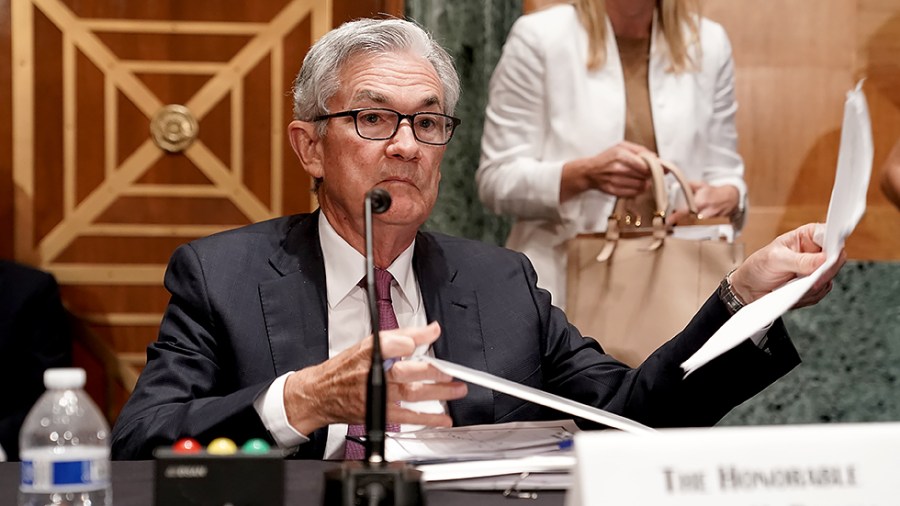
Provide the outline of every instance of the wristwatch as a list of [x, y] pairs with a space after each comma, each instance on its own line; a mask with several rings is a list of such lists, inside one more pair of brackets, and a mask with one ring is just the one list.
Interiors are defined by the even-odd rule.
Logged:
[[717, 294], [720, 299], [725, 305], [731, 315], [735, 314], [738, 311], [745, 305], [733, 290], [731, 279], [731, 275], [737, 269], [733, 269], [723, 278], [718, 287]]

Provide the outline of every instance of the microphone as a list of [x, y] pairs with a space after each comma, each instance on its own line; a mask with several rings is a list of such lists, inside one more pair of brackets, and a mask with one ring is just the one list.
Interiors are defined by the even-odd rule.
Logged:
[[372, 188], [366, 195], [364, 204], [366, 261], [366, 286], [373, 340], [373, 345], [367, 385], [366, 410], [366, 420], [367, 436], [365, 460], [369, 465], [377, 465], [385, 461], [384, 453], [387, 401], [385, 374], [380, 344], [380, 317], [377, 305], [374, 271], [373, 230], [372, 215], [385, 213], [390, 207], [392, 200], [390, 195], [386, 190], [379, 188]]
[[[389, 210], [392, 203], [391, 195], [385, 190], [381, 188], [374, 188], [366, 193], [366, 198], [370, 200], [370, 203], [365, 203], [365, 209], [371, 208], [371, 214], [381, 214]], [[371, 222], [369, 225], [369, 231], [371, 231]]]
[[415, 506], [424, 504], [421, 472], [402, 462], [390, 463], [386, 462], [384, 451], [387, 403], [387, 388], [380, 342], [380, 322], [375, 285], [372, 216], [389, 210], [392, 201], [389, 192], [380, 188], [374, 188], [366, 193], [364, 202], [366, 285], [373, 339], [370, 368], [367, 383], [366, 410], [366, 452], [364, 461], [345, 461], [340, 468], [330, 470], [325, 473], [325, 491], [323, 504], [349, 506], [359, 504], [364, 501], [371, 505], [398, 506]]

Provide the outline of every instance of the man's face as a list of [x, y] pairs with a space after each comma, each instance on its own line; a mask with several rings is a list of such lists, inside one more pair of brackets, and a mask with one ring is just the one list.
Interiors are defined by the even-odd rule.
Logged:
[[[403, 120], [394, 136], [386, 140], [367, 140], [358, 136], [351, 116], [328, 119], [327, 134], [313, 142], [321, 160], [321, 167], [307, 167], [308, 171], [323, 178], [319, 193], [320, 203], [331, 219], [357, 221], [362, 214], [365, 193], [374, 187], [384, 188], [392, 195], [392, 203], [390, 210], [376, 218], [382, 223], [417, 228], [426, 220], [437, 198], [440, 176], [439, 166], [446, 147], [424, 144], [415, 140], [409, 120]], [[370, 107], [393, 109], [403, 114], [422, 112], [441, 112], [444, 100], [442, 85], [432, 65], [421, 57], [400, 53], [387, 56], [360, 55], [350, 59], [340, 73], [340, 89], [329, 101], [329, 111], [334, 112]]]

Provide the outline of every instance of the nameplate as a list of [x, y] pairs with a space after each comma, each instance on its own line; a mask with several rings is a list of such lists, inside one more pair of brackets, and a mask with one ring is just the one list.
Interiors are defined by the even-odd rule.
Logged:
[[581, 432], [575, 436], [576, 465], [573, 487], [567, 496], [567, 506], [596, 505], [612, 506], [640, 504], [659, 506], [851, 506], [896, 506], [900, 497], [900, 423], [863, 424], [802, 425], [770, 427], [725, 427], [706, 429], [671, 429], [640, 435], [608, 431]]
[[155, 483], [154, 506], [284, 506], [284, 461], [281, 451], [275, 450], [257, 454], [239, 453], [227, 455], [215, 455], [204, 452], [189, 454], [175, 452], [168, 448], [159, 448], [154, 451], [155, 463]]

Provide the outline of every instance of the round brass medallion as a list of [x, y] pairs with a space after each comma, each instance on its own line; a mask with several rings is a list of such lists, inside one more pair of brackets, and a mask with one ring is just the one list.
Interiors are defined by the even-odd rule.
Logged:
[[152, 138], [158, 147], [170, 153], [176, 153], [182, 151], [189, 146], [198, 135], [199, 126], [196, 120], [185, 106], [170, 103], [159, 110], [151, 121], [150, 128]]

